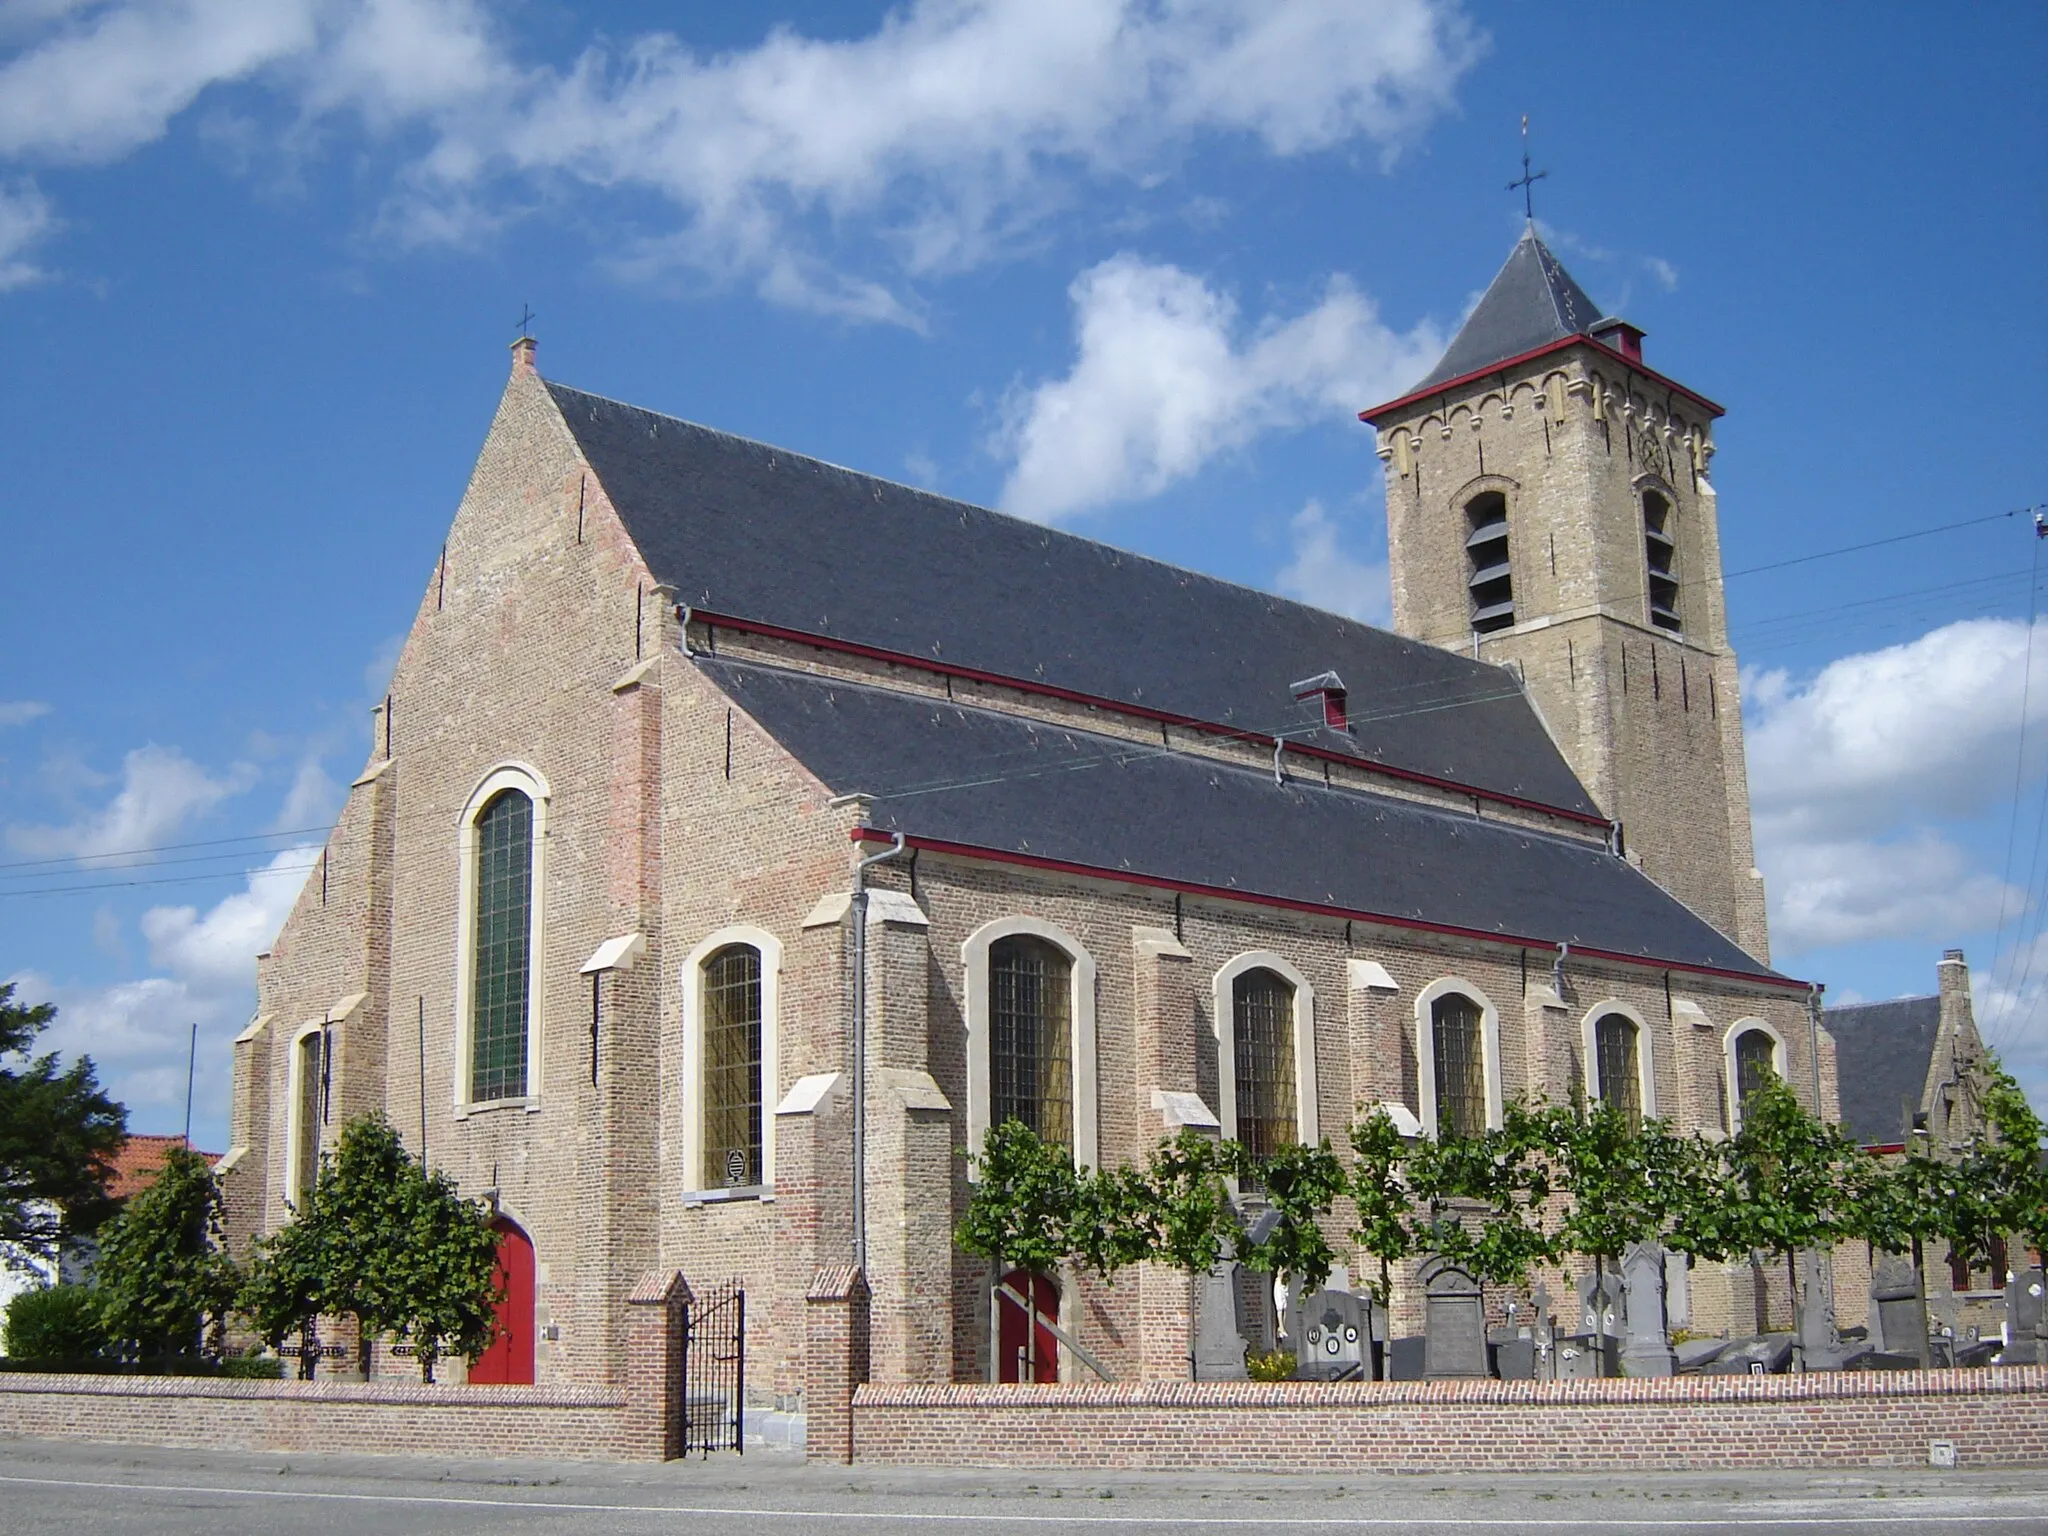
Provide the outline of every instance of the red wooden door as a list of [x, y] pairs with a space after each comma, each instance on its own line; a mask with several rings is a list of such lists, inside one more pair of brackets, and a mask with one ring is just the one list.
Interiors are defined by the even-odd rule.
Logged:
[[514, 1222], [501, 1218], [493, 1224], [498, 1236], [496, 1272], [503, 1289], [497, 1315], [498, 1331], [493, 1341], [469, 1371], [468, 1381], [477, 1384], [533, 1384], [535, 1369], [535, 1273], [532, 1241]]
[[1004, 1289], [1030, 1300], [1038, 1316], [1034, 1319], [1026, 1316], [1025, 1309], [1000, 1290], [998, 1294], [998, 1381], [1050, 1383], [1059, 1381], [1058, 1342], [1044, 1324], [1058, 1321], [1060, 1301], [1059, 1286], [1049, 1277], [1017, 1269], [1004, 1276]]

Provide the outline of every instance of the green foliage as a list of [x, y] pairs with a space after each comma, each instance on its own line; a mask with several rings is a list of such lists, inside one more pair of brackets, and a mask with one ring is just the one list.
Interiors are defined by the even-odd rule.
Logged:
[[1665, 1131], [1661, 1125], [1646, 1125], [1608, 1100], [1587, 1109], [1582, 1103], [1541, 1111], [1559, 1189], [1570, 1197], [1569, 1214], [1559, 1235], [1564, 1249], [1608, 1260], [1620, 1258], [1630, 1244], [1650, 1240], [1662, 1230], [1667, 1186], [1652, 1176], [1651, 1139]]
[[2028, 1246], [2038, 1251], [2048, 1250], [2048, 1166], [2042, 1158], [2043, 1123], [2017, 1084], [1994, 1057], [1988, 1063], [1990, 1081], [1982, 1104], [1990, 1135], [1980, 1139], [1964, 1160], [1964, 1177], [1983, 1200], [1986, 1229], [2023, 1235]]
[[1383, 1107], [1352, 1127], [1350, 1138], [1355, 1155], [1348, 1190], [1356, 1207], [1358, 1222], [1350, 1234], [1363, 1252], [1379, 1261], [1379, 1280], [1371, 1289], [1381, 1307], [1389, 1303], [1390, 1266], [1414, 1253], [1414, 1234], [1408, 1217], [1414, 1201], [1401, 1175], [1407, 1150], [1404, 1139]]
[[254, 1355], [229, 1356], [221, 1361], [219, 1373], [222, 1377], [231, 1379], [276, 1380], [283, 1377], [283, 1361], [275, 1356]]
[[1147, 1255], [1192, 1277], [1208, 1272], [1220, 1261], [1225, 1245], [1237, 1235], [1238, 1224], [1226, 1181], [1237, 1167], [1237, 1148], [1184, 1126], [1173, 1136], [1157, 1143], [1136, 1185], [1143, 1205], [1137, 1214], [1145, 1226]]
[[226, 1317], [240, 1287], [240, 1274], [222, 1247], [222, 1199], [207, 1160], [183, 1147], [172, 1147], [155, 1181], [128, 1200], [123, 1211], [102, 1230], [93, 1284], [108, 1334], [116, 1347], [144, 1358], [219, 1356]]
[[1255, 1176], [1279, 1220], [1262, 1243], [1238, 1242], [1237, 1257], [1248, 1267], [1258, 1272], [1292, 1278], [1300, 1295], [1320, 1290], [1338, 1261], [1320, 1222], [1348, 1185], [1341, 1165], [1326, 1139], [1313, 1148], [1299, 1143], [1286, 1144], [1265, 1159], [1240, 1155], [1240, 1176]]
[[461, 1198], [445, 1175], [426, 1172], [406, 1151], [392, 1126], [380, 1116], [368, 1115], [345, 1126], [333, 1158], [322, 1167], [311, 1195], [292, 1223], [261, 1242], [237, 1304], [254, 1329], [274, 1350], [292, 1333], [304, 1334], [322, 1313], [354, 1316], [365, 1339], [390, 1331], [413, 1344], [424, 1380], [432, 1381], [438, 1360], [453, 1352], [474, 1360], [489, 1345], [496, 1324], [495, 1240], [487, 1206]]
[[1277, 1382], [1295, 1379], [1298, 1373], [1298, 1361], [1292, 1352], [1285, 1350], [1275, 1350], [1267, 1353], [1251, 1352], [1246, 1356], [1246, 1366], [1251, 1380], [1259, 1382]]
[[1544, 1112], [1517, 1103], [1506, 1106], [1502, 1126], [1475, 1135], [1417, 1139], [1408, 1149], [1404, 1170], [1406, 1182], [1422, 1210], [1421, 1225], [1413, 1230], [1417, 1249], [1442, 1255], [1490, 1284], [1520, 1284], [1534, 1264], [1561, 1256], [1557, 1236], [1545, 1229], [1543, 1208], [1551, 1193], [1548, 1120]]
[[97, 1300], [88, 1286], [62, 1284], [23, 1292], [8, 1307], [5, 1318], [5, 1353], [14, 1360], [43, 1361], [74, 1367], [99, 1360], [110, 1342]]
[[54, 1053], [28, 1058], [29, 1047], [57, 1015], [54, 1006], [14, 1003], [14, 984], [0, 982], [0, 1262], [5, 1262], [11, 1250], [22, 1250], [45, 1259], [54, 1258], [64, 1235], [94, 1231], [114, 1210], [105, 1190], [113, 1156], [125, 1136], [125, 1109], [100, 1091], [91, 1058], [82, 1056], [60, 1071]]
[[1068, 1150], [1046, 1141], [1014, 1118], [988, 1131], [980, 1154], [972, 1158], [976, 1178], [967, 1208], [955, 1236], [960, 1248], [994, 1262], [1038, 1273], [1053, 1273], [1069, 1256], [1069, 1234], [1076, 1224], [1080, 1180]]
[[1839, 1126], [1826, 1124], [1804, 1108], [1786, 1083], [1769, 1073], [1744, 1101], [1741, 1128], [1725, 1146], [1724, 1161], [1736, 1198], [1731, 1207], [1727, 1237], [1738, 1249], [1767, 1250], [1789, 1257], [1800, 1249], [1829, 1247], [1854, 1226], [1850, 1194], [1860, 1181], [1861, 1152]]

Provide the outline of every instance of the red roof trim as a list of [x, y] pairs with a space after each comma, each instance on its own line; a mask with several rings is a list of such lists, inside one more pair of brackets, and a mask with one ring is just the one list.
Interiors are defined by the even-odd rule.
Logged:
[[[1555, 941], [1472, 929], [1229, 888], [914, 835], [902, 835], [908, 848], [1191, 894], [1215, 897], [1335, 918], [1361, 920], [1380, 925], [1496, 943], [1516, 948], [1557, 949]], [[1663, 971], [1671, 970], [1717, 977], [1788, 991], [1810, 992], [1811, 984], [1787, 978], [1774, 978], [1693, 963], [1656, 959], [1572, 945], [1572, 954]], [[896, 835], [860, 825], [850, 832], [853, 842], [892, 842]]]
[[1625, 356], [1615, 349], [1587, 335], [1576, 334], [1473, 371], [1410, 393], [1359, 413], [1360, 420], [1377, 425], [1377, 418], [1418, 401], [1455, 391], [1468, 384], [1503, 372], [1574, 345], [1584, 345], [1690, 400], [1717, 418], [1726, 414], [1725, 409], [1713, 401]]
[[[949, 663], [913, 654], [687, 606], [682, 617], [709, 625], [884, 662], [967, 681], [986, 683], [1188, 729], [1265, 748], [1275, 744], [1272, 736], [1032, 680]], [[1359, 769], [1368, 773], [1603, 828], [1610, 824], [1604, 817], [1289, 740], [1285, 749], [1291, 754]]]

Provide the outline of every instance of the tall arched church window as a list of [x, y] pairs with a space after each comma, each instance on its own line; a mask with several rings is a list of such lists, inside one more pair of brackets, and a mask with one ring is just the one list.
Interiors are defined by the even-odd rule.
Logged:
[[1598, 1091], [1602, 1101], [1619, 1109], [1632, 1121], [1639, 1121], [1643, 1113], [1639, 1030], [1633, 1020], [1621, 1013], [1611, 1012], [1601, 1016], [1594, 1025]]
[[1510, 564], [1506, 497], [1500, 491], [1483, 492], [1466, 504], [1466, 549], [1472, 626], [1475, 632], [1486, 633], [1510, 627], [1516, 622]]
[[718, 950], [703, 963], [702, 988], [703, 1024], [703, 1134], [700, 1188], [749, 1187], [766, 1183], [763, 1165], [763, 1003], [761, 954], [753, 945], [733, 944]]
[[989, 1035], [990, 1126], [1015, 1118], [1048, 1142], [1073, 1147], [1072, 1080], [1071, 960], [1048, 941], [1019, 935], [997, 941], [989, 951], [990, 1030]]
[[291, 1066], [291, 1161], [289, 1189], [293, 1204], [302, 1208], [317, 1182], [323, 1101], [324, 1051], [322, 1030], [309, 1028], [294, 1042]]
[[1261, 968], [1242, 973], [1233, 982], [1233, 1052], [1237, 1138], [1253, 1155], [1266, 1156], [1299, 1139], [1296, 1095], [1295, 1020], [1295, 988], [1273, 971]]
[[1447, 993], [1432, 1003], [1432, 1066], [1434, 1074], [1436, 1118], [1440, 1136], [1470, 1136], [1482, 1133], [1488, 1125], [1482, 1010], [1478, 1002], [1460, 993]]
[[475, 819], [475, 909], [472, 951], [470, 1098], [478, 1103], [523, 1097], [527, 1092], [528, 1034], [530, 1009], [533, 847], [533, 803], [525, 793], [508, 788], [489, 800]]
[[1671, 503], [1661, 492], [1649, 490], [1642, 494], [1648, 612], [1652, 624], [1676, 634], [1681, 628], [1675, 537], [1675, 519]]
[[1734, 1055], [1736, 1086], [1738, 1105], [1746, 1103], [1767, 1078], [1777, 1075], [1776, 1043], [1770, 1035], [1761, 1029], [1750, 1029], [1742, 1033], [1735, 1042]]

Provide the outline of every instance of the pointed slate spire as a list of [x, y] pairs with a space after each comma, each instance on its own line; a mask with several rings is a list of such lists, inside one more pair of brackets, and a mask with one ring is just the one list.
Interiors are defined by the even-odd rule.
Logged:
[[1576, 334], [1590, 334], [1603, 315], [1530, 226], [1433, 371], [1408, 393], [1416, 393], [1448, 380], [1481, 371], [1507, 359], [1541, 348]]

